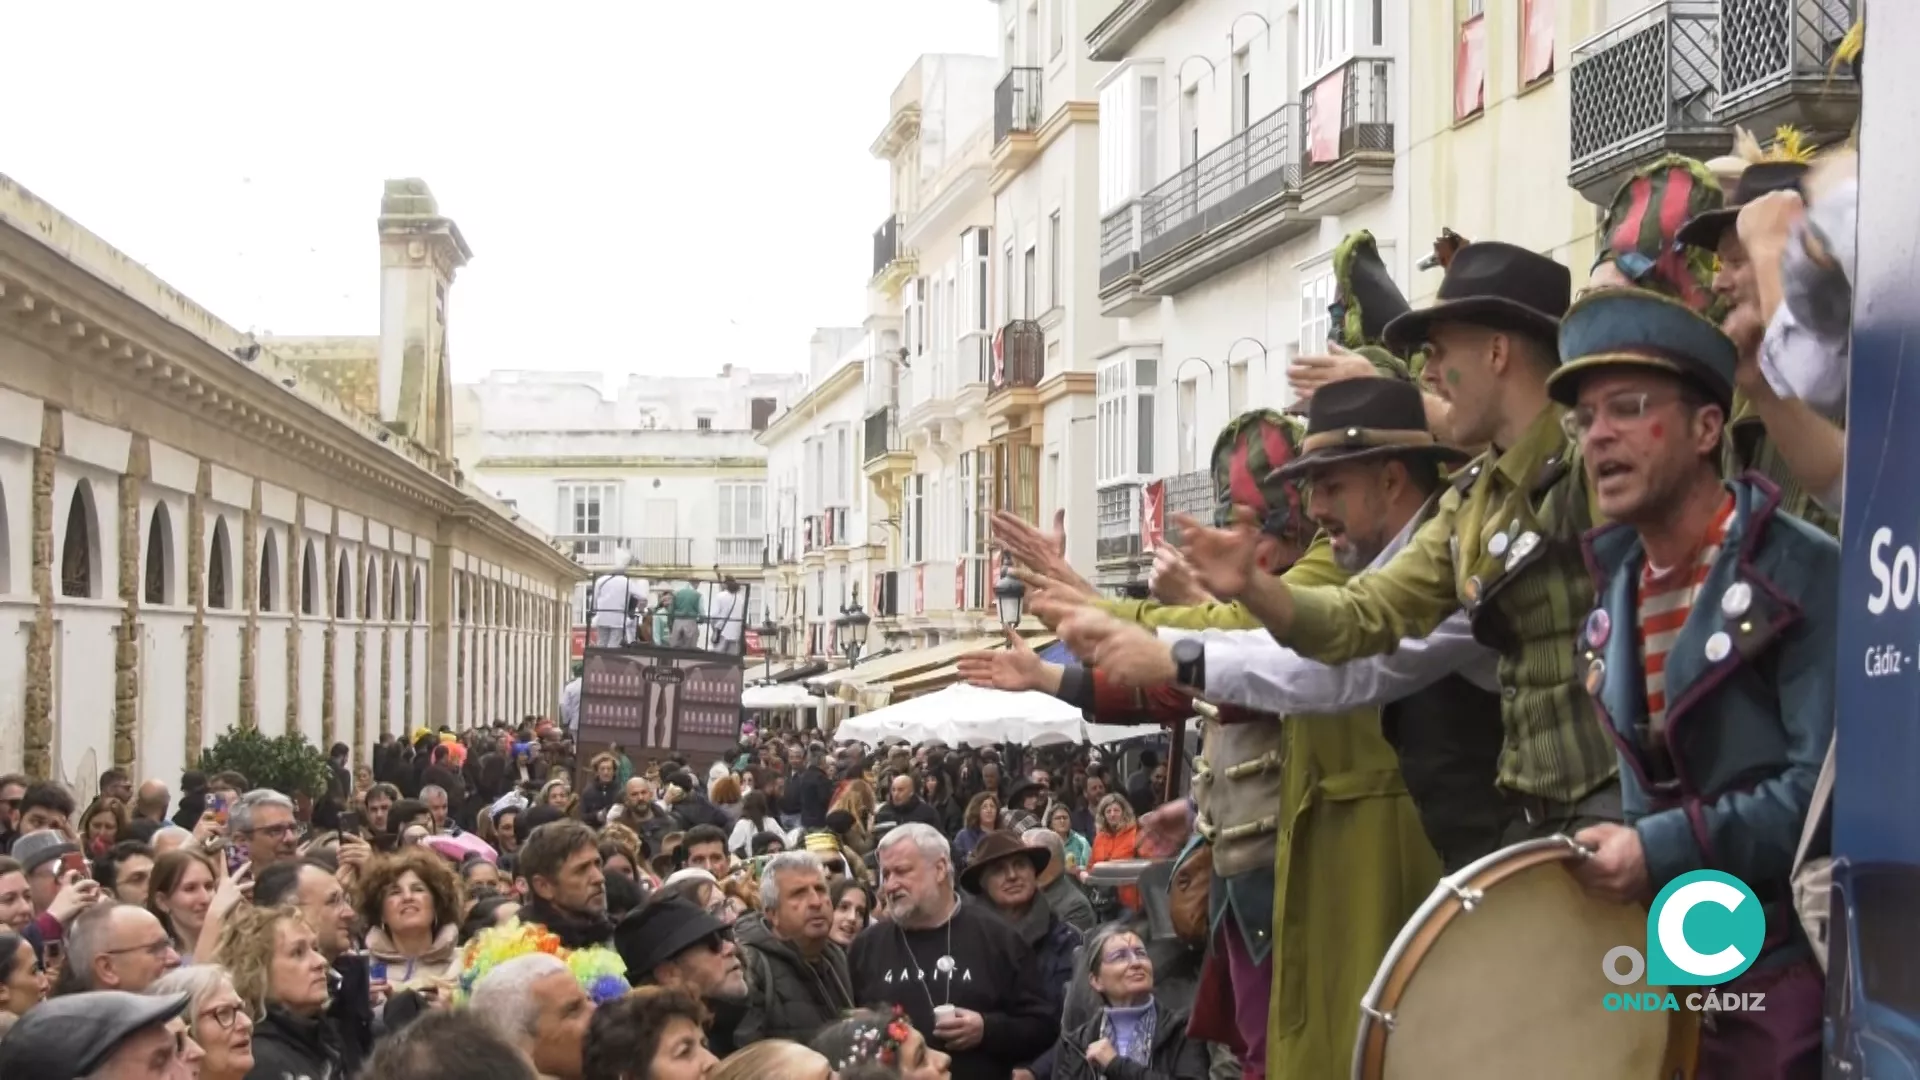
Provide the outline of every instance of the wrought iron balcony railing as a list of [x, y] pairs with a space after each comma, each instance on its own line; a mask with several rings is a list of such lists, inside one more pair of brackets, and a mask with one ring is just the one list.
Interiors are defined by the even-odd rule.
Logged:
[[884, 406], [866, 416], [864, 432], [864, 457], [866, 462], [871, 462], [892, 452], [904, 449], [895, 410], [888, 406]]
[[1302, 168], [1293, 149], [1301, 112], [1298, 105], [1290, 102], [1246, 128], [1143, 196], [1139, 230], [1139, 259], [1144, 264], [1191, 238], [1223, 226], [1282, 192], [1298, 187]]
[[1302, 133], [1301, 163], [1304, 174], [1339, 162], [1358, 152], [1392, 153], [1394, 146], [1391, 88], [1392, 61], [1378, 58], [1355, 58], [1319, 80], [1302, 95], [1300, 115]]
[[875, 232], [873, 238], [873, 274], [878, 275], [894, 261], [898, 254], [899, 217], [890, 215]]
[[1164, 498], [1163, 517], [1169, 540], [1176, 540], [1174, 518], [1178, 514], [1190, 515], [1202, 521], [1211, 520], [1216, 500], [1211, 470], [1200, 469], [1167, 477], [1164, 482]]
[[1039, 127], [1042, 79], [1042, 69], [1031, 67], [1013, 67], [996, 87], [994, 101], [994, 136], [996, 146], [1014, 133], [1031, 133]]
[[765, 537], [722, 537], [715, 540], [715, 561], [718, 565], [732, 567], [765, 565], [768, 550]]
[[1096, 560], [1102, 562], [1130, 559], [1140, 554], [1142, 548], [1140, 486], [1136, 482], [1099, 487], [1096, 503]]
[[990, 387], [995, 392], [1014, 387], [1035, 387], [1044, 375], [1044, 332], [1036, 321], [1018, 318], [1008, 323], [1000, 332]]
[[1138, 202], [1131, 202], [1102, 218], [1098, 285], [1103, 287], [1137, 270], [1139, 259]]
[[1570, 133], [1570, 170], [1578, 185], [1581, 175], [1648, 148], [1668, 145], [1677, 137], [1723, 138], [1724, 130], [1715, 117], [1720, 51], [1720, 0], [1667, 0], [1573, 49]]
[[1717, 110], [1722, 115], [1788, 88], [1794, 81], [1805, 80], [1826, 83], [1833, 51], [1856, 19], [1857, 0], [1721, 0], [1719, 22], [1720, 77]]

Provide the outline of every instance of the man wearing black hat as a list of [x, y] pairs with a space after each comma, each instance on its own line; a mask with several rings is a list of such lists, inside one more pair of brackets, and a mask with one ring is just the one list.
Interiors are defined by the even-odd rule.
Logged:
[[[1072, 615], [1059, 629], [1076, 651], [1084, 646], [1101, 672], [1128, 685], [1160, 686], [1177, 680], [1211, 700], [1279, 715], [1324, 713], [1380, 705], [1382, 733], [1393, 746], [1425, 831], [1449, 873], [1500, 847], [1505, 816], [1494, 780], [1503, 733], [1499, 710], [1497, 655], [1476, 640], [1464, 611], [1455, 611], [1423, 640], [1402, 642], [1393, 652], [1334, 666], [1323, 665], [1274, 644], [1266, 631], [1210, 630], [1194, 637], [1165, 631], [1166, 641], [1094, 613]], [[1329, 541], [1337, 564], [1350, 573], [1385, 565], [1438, 509], [1442, 465], [1458, 464], [1470, 455], [1437, 442], [1429, 432], [1422, 394], [1413, 384], [1385, 378], [1357, 378], [1326, 384], [1312, 397], [1302, 455], [1279, 470], [1310, 485], [1309, 515]]]
[[723, 1057], [734, 1049], [734, 1032], [744, 1016], [749, 992], [740, 955], [730, 927], [696, 905], [673, 894], [652, 900], [625, 917], [615, 929], [614, 946], [626, 966], [628, 980], [634, 985], [655, 985], [695, 994], [705, 1001], [715, 1016], [707, 1032], [714, 1054]]
[[1681, 875], [1707, 868], [1734, 875], [1754, 891], [1766, 920], [1766, 936], [1753, 965], [1720, 987], [1723, 993], [1764, 993], [1765, 1013], [1721, 1012], [1703, 1029], [1698, 1074], [1703, 1080], [1817, 1077], [1821, 1071], [1822, 976], [1796, 918], [1789, 874], [1833, 728], [1839, 551], [1832, 537], [1779, 509], [1777, 490], [1753, 474], [1723, 483], [1719, 453], [1738, 357], [1734, 343], [1700, 315], [1663, 298], [1636, 290], [1592, 296], [1571, 309], [1560, 333], [1564, 361], [1548, 385], [1563, 404], [1600, 512], [1615, 524], [1591, 533], [1586, 544], [1600, 580], [1599, 603], [1586, 617], [1579, 644], [1584, 683], [1619, 750], [1626, 823], [1593, 826], [1575, 836], [1594, 853], [1573, 870], [1590, 890], [1624, 903], [1647, 902]]
[[1016, 929], [1034, 954], [1041, 986], [1056, 1012], [1063, 1003], [1068, 983], [1073, 979], [1073, 956], [1082, 942], [1082, 935], [1057, 914], [1040, 891], [1038, 879], [1051, 863], [1051, 852], [1046, 848], [1026, 846], [1016, 833], [997, 831], [988, 834], [975, 848], [959, 880], [964, 892], [985, 902]]
[[181, 1080], [198, 1075], [202, 1053], [179, 1018], [190, 1002], [187, 994], [147, 996], [117, 991], [97, 991], [52, 998], [27, 1011], [0, 1042], [0, 1076], [55, 1080]]
[[[1775, 271], [1784, 253], [1780, 244], [1768, 244], [1755, 251], [1747, 242], [1754, 237], [1740, 225], [1744, 208], [1778, 194], [1797, 196], [1810, 168], [1800, 161], [1758, 161], [1745, 167], [1726, 206], [1694, 216], [1676, 234], [1680, 243], [1716, 254], [1719, 267], [1712, 286], [1727, 308], [1721, 326], [1739, 350], [1746, 367], [1758, 376], [1758, 357], [1770, 317], [1762, 298], [1760, 259], [1771, 260]], [[1798, 481], [1777, 445], [1771, 427], [1779, 413], [1788, 406], [1766, 388], [1764, 378], [1736, 379], [1737, 390], [1728, 422], [1724, 468], [1730, 475], [1754, 468], [1781, 489], [1783, 508], [1837, 536], [1839, 519], [1820, 506]]]
[[1579, 543], [1593, 519], [1582, 477], [1573, 467], [1561, 409], [1548, 398], [1545, 381], [1558, 363], [1557, 332], [1572, 293], [1568, 270], [1545, 256], [1499, 242], [1469, 243], [1454, 256], [1433, 306], [1398, 317], [1385, 330], [1389, 346], [1404, 352], [1424, 341], [1430, 351], [1424, 376], [1449, 403], [1452, 434], [1459, 443], [1493, 448], [1457, 473], [1431, 517], [1386, 565], [1336, 586], [1296, 589], [1280, 578], [1254, 572], [1249, 529], [1209, 529], [1183, 520], [1188, 559], [1214, 596], [1242, 600], [1281, 644], [1330, 665], [1391, 651], [1407, 638], [1425, 638], [1456, 611], [1464, 609], [1477, 637], [1498, 647], [1504, 736], [1497, 779], [1508, 807], [1507, 842], [1620, 818], [1614, 754], [1581, 689], [1572, 661], [1578, 618], [1593, 590]]

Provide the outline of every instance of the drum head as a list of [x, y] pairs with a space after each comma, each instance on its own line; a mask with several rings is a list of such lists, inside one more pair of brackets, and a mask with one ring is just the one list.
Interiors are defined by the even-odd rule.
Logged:
[[[1369, 1016], [1363, 1023], [1355, 1075], [1373, 1080], [1469, 1080], [1552, 1077], [1556, 1080], [1654, 1080], [1663, 1076], [1674, 1013], [1606, 1010], [1604, 995], [1646, 992], [1645, 982], [1619, 987], [1604, 976], [1601, 959], [1615, 946], [1644, 946], [1646, 909], [1602, 900], [1587, 893], [1568, 872], [1573, 851], [1565, 842], [1523, 844], [1488, 857], [1444, 882], [1403, 933], [1370, 992], [1366, 1005], [1391, 1021]], [[1478, 895], [1469, 908], [1453, 886]]]

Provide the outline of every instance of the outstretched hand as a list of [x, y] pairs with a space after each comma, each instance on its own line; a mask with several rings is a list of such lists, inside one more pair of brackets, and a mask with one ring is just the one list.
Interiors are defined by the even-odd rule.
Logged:
[[1230, 601], [1238, 598], [1246, 592], [1256, 571], [1258, 533], [1249, 511], [1236, 509], [1232, 525], [1225, 528], [1207, 526], [1188, 515], [1175, 515], [1181, 534], [1180, 550], [1199, 584], [1216, 597]]
[[1064, 526], [1065, 511], [1056, 511], [1051, 531], [1043, 531], [1016, 515], [1006, 511], [996, 511], [991, 518], [993, 541], [1022, 566], [1054, 581], [1060, 587], [1090, 595], [1098, 595], [1097, 590], [1067, 561]]
[[1006, 629], [1007, 648], [967, 653], [956, 662], [959, 677], [973, 686], [1011, 691], [1046, 690], [1046, 664], [1020, 634], [1010, 629]]

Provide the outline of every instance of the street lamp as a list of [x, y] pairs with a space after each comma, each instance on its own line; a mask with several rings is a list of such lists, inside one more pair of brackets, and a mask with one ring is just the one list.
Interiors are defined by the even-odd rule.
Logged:
[[1025, 585], [1012, 573], [1010, 556], [1003, 554], [1000, 575], [993, 590], [1000, 620], [1007, 629], [1016, 629], [1022, 619]]
[[766, 678], [771, 680], [771, 667], [777, 642], [781, 633], [781, 628], [767, 615], [758, 629], [761, 646], [766, 663]]
[[866, 644], [871, 620], [856, 599], [850, 608], [843, 608], [843, 617], [836, 622], [842, 629], [840, 643], [849, 660], [849, 666], [856, 666]]

